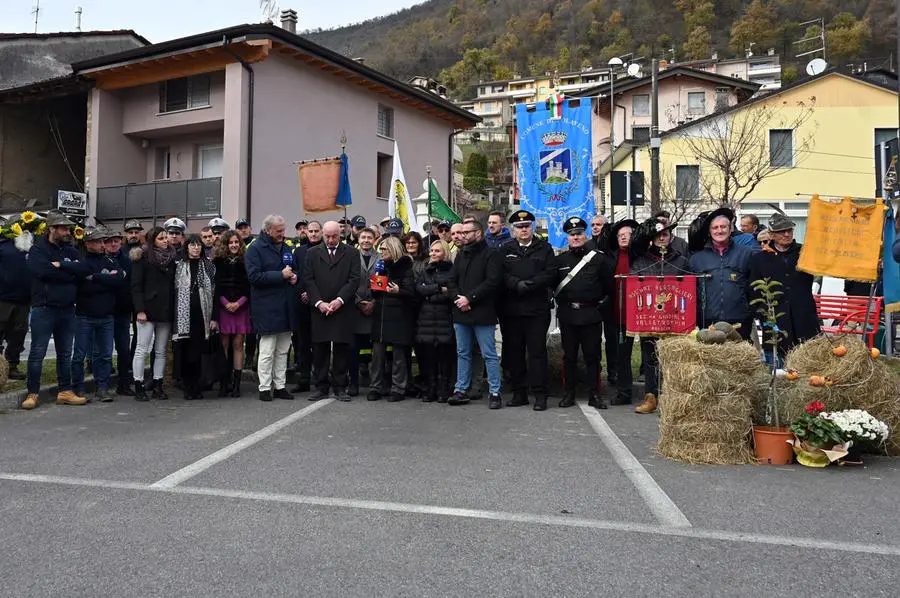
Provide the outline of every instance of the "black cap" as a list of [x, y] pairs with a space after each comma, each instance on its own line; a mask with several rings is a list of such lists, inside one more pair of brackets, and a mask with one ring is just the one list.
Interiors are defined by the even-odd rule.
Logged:
[[453, 228], [452, 227], [451, 221], [445, 220], [438, 223], [437, 227], [439, 230], [443, 228], [449, 229]]
[[526, 222], [531, 223], [535, 222], [536, 218], [535, 218], [534, 214], [526, 210], [517, 210], [510, 215], [508, 219], [509, 224], [513, 224]]
[[579, 217], [569, 217], [563, 225], [563, 230], [566, 234], [575, 233], [583, 233], [587, 230], [588, 226], [587, 222], [583, 219]]
[[724, 216], [730, 221], [734, 223], [735, 217], [734, 211], [727, 207], [721, 207], [710, 212], [705, 218], [703, 227], [707, 232], [712, 223], [716, 218]]
[[235, 221], [235, 229], [240, 228], [244, 226], [250, 226], [250, 225], [249, 221], [245, 218], [240, 218]]
[[395, 218], [390, 218], [385, 226], [385, 233], [390, 234], [403, 234], [404, 226], [402, 220]]
[[354, 227], [359, 228], [364, 228], [367, 226], [367, 222], [365, 218], [361, 215], [356, 215], [350, 220], [350, 224]]
[[296, 224], [295, 225], [295, 229], [300, 227], [301, 226], [307, 226], [309, 223], [308, 219], [303, 218], [303, 219], [298, 220]]

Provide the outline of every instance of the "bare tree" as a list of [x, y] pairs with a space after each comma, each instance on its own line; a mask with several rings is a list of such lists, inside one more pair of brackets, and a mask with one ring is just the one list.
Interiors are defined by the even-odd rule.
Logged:
[[[815, 126], [804, 127], [814, 116], [815, 97], [794, 103], [768, 104], [761, 102], [755, 106], [736, 110], [704, 121], [681, 132], [681, 152], [688, 164], [699, 164], [700, 203], [736, 208], [751, 195], [762, 181], [784, 174], [803, 162], [814, 145]], [[676, 189], [676, 195], [682, 192]]]

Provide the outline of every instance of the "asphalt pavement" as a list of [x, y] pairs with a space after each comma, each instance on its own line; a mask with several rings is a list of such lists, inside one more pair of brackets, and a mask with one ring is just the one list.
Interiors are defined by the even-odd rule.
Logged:
[[260, 403], [245, 383], [245, 398], [185, 402], [175, 393], [169, 402], [137, 403], [129, 399], [77, 407], [47, 406], [0, 415], [0, 536], [5, 544], [0, 556], [0, 596], [764, 596], [897, 596], [900, 532], [895, 499], [900, 477], [896, 459], [868, 457], [867, 467], [852, 469], [754, 466], [722, 467], [684, 465], [655, 455], [657, 416], [638, 416], [625, 406], [599, 412], [585, 406], [536, 413], [525, 407], [488, 411], [485, 400], [458, 408], [409, 400], [398, 403], [294, 400]]

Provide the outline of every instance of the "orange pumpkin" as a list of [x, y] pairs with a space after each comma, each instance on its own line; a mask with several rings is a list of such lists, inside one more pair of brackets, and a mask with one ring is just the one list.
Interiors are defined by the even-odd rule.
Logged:
[[833, 348], [832, 352], [834, 356], [841, 357], [845, 356], [848, 352], [848, 348], [842, 345], [841, 345], [834, 348]]
[[794, 370], [788, 370], [785, 377], [789, 380], [797, 380], [799, 377], [798, 371]]
[[870, 355], [873, 359], [879, 357], [881, 353], [879, 349], [875, 348], [871, 348], [870, 351]]
[[824, 387], [826, 384], [826, 377], [814, 375], [809, 377], [809, 385], [815, 387]]

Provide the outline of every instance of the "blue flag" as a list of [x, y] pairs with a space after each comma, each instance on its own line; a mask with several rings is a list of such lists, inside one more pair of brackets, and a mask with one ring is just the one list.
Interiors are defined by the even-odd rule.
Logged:
[[[894, 259], [892, 253], [892, 247], [895, 237], [894, 224], [896, 216], [892, 208], [886, 212], [885, 222], [883, 232], [883, 292], [885, 305], [900, 303], [900, 265]], [[893, 309], [888, 311], [897, 311]]]
[[589, 100], [581, 100], [577, 108], [570, 105], [571, 100], [563, 100], [561, 104], [561, 117], [557, 117], [560, 108], [554, 104], [555, 111], [548, 110], [546, 103], [540, 102], [531, 110], [524, 104], [517, 105], [516, 117], [519, 163], [518, 178], [521, 206], [533, 213], [538, 220], [547, 225], [549, 243], [559, 250], [567, 246], [566, 236], [561, 227], [569, 217], [578, 216], [589, 222], [595, 212], [593, 188], [591, 105]]
[[338, 192], [335, 204], [339, 206], [348, 206], [352, 204], [351, 190], [350, 185], [349, 168], [348, 157], [345, 152], [340, 155], [341, 161], [341, 165], [340, 178]]

